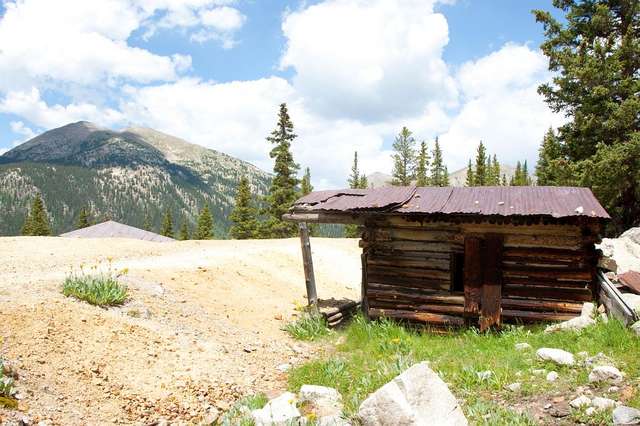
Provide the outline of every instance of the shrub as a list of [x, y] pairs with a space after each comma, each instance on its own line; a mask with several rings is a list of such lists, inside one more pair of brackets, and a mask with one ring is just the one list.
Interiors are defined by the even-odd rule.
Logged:
[[255, 395], [251, 395], [243, 398], [236, 402], [232, 408], [223, 415], [218, 424], [222, 426], [254, 426], [255, 424], [253, 420], [250, 416], [250, 411], [263, 408], [267, 404], [268, 400], [265, 394], [260, 393]]
[[298, 319], [296, 321], [290, 322], [284, 326], [284, 330], [294, 338], [300, 340], [312, 341], [317, 339], [330, 333], [328, 326], [324, 317], [317, 313], [305, 313]]
[[[120, 274], [115, 274], [110, 266], [106, 272], [85, 273], [82, 267], [80, 273], [73, 272], [65, 278], [63, 285], [62, 292], [67, 297], [71, 296], [97, 306], [114, 306], [123, 304], [126, 300], [128, 296], [128, 290], [126, 286], [119, 283], [118, 278], [124, 271]], [[97, 271], [97, 267], [91, 268]]]

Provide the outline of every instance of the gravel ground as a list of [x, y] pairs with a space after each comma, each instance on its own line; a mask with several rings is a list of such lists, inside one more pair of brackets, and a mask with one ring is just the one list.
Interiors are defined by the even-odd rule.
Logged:
[[[215, 241], [197, 241], [157, 243], [120, 239], [92, 239], [86, 240], [34, 237], [0, 238], [0, 356], [9, 361], [18, 372], [17, 388], [20, 400], [19, 411], [0, 410], [0, 422], [28, 417], [31, 422], [45, 421], [50, 425], [91, 424], [151, 424], [162, 419], [181, 424], [198, 423], [216, 410], [223, 411], [241, 396], [259, 391], [275, 394], [286, 387], [286, 374], [275, 368], [281, 364], [302, 362], [319, 350], [313, 346], [293, 341], [280, 328], [296, 315], [295, 306], [306, 302], [299, 240]], [[346, 239], [312, 239], [319, 298], [359, 298], [360, 262], [357, 241]], [[129, 271], [122, 279], [131, 289], [131, 298], [123, 307], [103, 309], [63, 296], [60, 291], [61, 282], [71, 269], [79, 270], [81, 264], [86, 271], [94, 267]]]

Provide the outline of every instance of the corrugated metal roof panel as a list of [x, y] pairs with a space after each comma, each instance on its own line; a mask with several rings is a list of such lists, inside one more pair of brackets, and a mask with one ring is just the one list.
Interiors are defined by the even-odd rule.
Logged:
[[113, 221], [107, 221], [102, 223], [73, 231], [60, 235], [61, 237], [72, 238], [127, 238], [134, 239], [157, 242], [170, 242], [176, 240], [157, 234]]
[[[500, 187], [423, 187], [419, 188], [409, 187], [392, 187], [372, 189], [350, 194], [346, 191], [331, 191], [332, 195], [327, 198], [328, 191], [321, 191], [326, 194], [309, 195], [295, 203], [294, 210], [303, 206], [306, 211], [328, 211], [347, 212], [370, 211], [416, 214], [461, 214], [515, 216], [534, 216], [571, 217], [584, 216], [607, 219], [611, 218], [597, 200], [589, 188], [567, 187]], [[311, 206], [304, 202], [309, 199], [317, 200], [315, 205]]]

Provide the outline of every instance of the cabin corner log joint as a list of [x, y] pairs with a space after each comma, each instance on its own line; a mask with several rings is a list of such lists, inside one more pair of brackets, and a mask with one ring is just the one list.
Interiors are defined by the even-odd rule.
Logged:
[[[608, 215], [588, 188], [568, 187], [475, 187], [471, 188], [392, 187], [379, 189], [322, 191], [314, 192], [298, 200], [284, 219], [297, 222], [350, 223], [361, 225], [362, 271], [362, 308], [365, 315], [372, 318], [383, 316], [445, 326], [476, 325], [482, 330], [507, 322], [518, 321], [525, 322], [569, 319], [580, 314], [582, 303], [597, 299], [599, 291], [596, 267], [599, 254], [595, 247]], [[308, 262], [302, 242], [306, 272]]]

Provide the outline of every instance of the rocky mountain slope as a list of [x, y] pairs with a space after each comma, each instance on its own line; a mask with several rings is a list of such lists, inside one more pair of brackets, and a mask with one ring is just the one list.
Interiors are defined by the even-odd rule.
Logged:
[[120, 131], [104, 129], [87, 122], [78, 122], [48, 131], [14, 148], [0, 157], [0, 235], [14, 235], [19, 233], [30, 201], [37, 192], [41, 193], [48, 209], [55, 234], [72, 230], [81, 207], [89, 207], [94, 217], [99, 220], [108, 218], [141, 228], [146, 214], [150, 217], [155, 229], [159, 228], [164, 208], [172, 210], [176, 229], [184, 216], [193, 229], [199, 210], [208, 203], [214, 216], [217, 236], [224, 237], [229, 226], [227, 217], [231, 210], [240, 176], [247, 175], [255, 195], [262, 195], [267, 191], [270, 177], [267, 173], [250, 164], [219, 152], [202, 147], [148, 128], [131, 128]]

